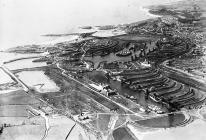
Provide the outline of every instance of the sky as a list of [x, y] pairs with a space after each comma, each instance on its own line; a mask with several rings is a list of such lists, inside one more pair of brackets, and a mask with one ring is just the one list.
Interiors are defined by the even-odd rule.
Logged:
[[39, 35], [50, 33], [67, 33], [72, 32], [74, 27], [85, 25], [98, 25], [117, 24], [134, 22], [146, 18], [146, 12], [139, 10], [141, 6], [149, 5], [154, 4], [159, 4], [172, 2], [178, 0], [112, 0], [0, 0], [0, 51], [2, 47], [3, 48], [13, 47], [18, 44], [21, 45], [26, 43], [37, 42], [41, 39]]

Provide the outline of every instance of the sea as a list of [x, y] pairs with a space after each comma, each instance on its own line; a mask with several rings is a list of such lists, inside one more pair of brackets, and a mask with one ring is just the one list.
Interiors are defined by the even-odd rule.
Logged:
[[180, 0], [0, 0], [0, 50], [3, 50], [21, 45], [38, 44], [48, 44], [54, 42], [59, 42], [65, 40], [70, 40], [74, 38], [74, 36], [54, 37], [46, 37], [41, 35], [48, 34], [66, 34], [71, 33], [78, 32], [78, 27], [83, 26], [115, 25], [135, 22], [138, 21], [150, 18], [155, 15], [150, 15], [144, 7], [150, 5], [159, 4], [165, 4], [175, 2]]

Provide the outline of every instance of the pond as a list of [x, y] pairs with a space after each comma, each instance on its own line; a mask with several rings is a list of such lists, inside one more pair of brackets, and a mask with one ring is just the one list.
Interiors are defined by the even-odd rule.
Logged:
[[43, 71], [22, 71], [24, 72], [17, 73], [17, 76], [25, 83], [29, 86], [33, 88], [39, 92], [41, 93], [50, 92], [55, 92], [59, 91], [60, 88], [50, 79], [45, 75]]

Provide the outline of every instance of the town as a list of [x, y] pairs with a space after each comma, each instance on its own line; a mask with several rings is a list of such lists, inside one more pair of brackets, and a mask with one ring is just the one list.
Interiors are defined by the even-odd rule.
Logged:
[[[164, 16], [146, 20], [140, 22], [115, 26], [110, 25], [99, 27], [99, 30], [119, 30], [125, 33], [120, 35], [108, 36], [104, 37], [95, 35], [96, 32], [82, 33], [78, 33], [79, 37], [71, 42], [66, 41], [49, 46], [34, 45], [22, 46], [10, 49], [8, 52], [23, 53], [35, 53], [33, 54], [45, 53], [40, 57], [33, 57], [32, 63], [37, 63], [46, 62], [46, 66], [31, 68], [26, 68], [10, 70], [6, 68], [12, 61], [4, 62], [3, 70], [16, 81], [21, 84], [27, 94], [33, 95], [47, 104], [57, 112], [65, 115], [89, 131], [100, 137], [108, 136], [115, 140], [121, 140], [119, 133], [123, 133], [127, 139], [135, 140], [128, 130], [128, 126], [133, 126], [148, 131], [155, 129], [185, 126], [193, 122], [195, 118], [188, 113], [191, 110], [199, 109], [205, 106], [206, 98], [206, 85], [199, 78], [192, 76], [193, 68], [189, 67], [190, 63], [184, 59], [191, 58], [195, 59], [202, 55], [202, 48], [197, 44], [203, 40], [203, 35], [198, 31], [196, 24], [199, 19], [196, 13], [195, 17], [182, 12], [180, 17], [177, 12], [172, 14], [164, 9]], [[59, 90], [54, 92], [41, 92], [29, 86], [17, 75], [23, 71], [33, 71], [40, 70], [59, 87]], [[29, 110], [33, 114], [42, 115], [42, 111], [42, 107], [38, 105], [37, 109]], [[151, 9], [150, 12], [154, 14], [159, 14], [163, 9]], [[81, 29], [91, 30], [92, 26], [85, 26]], [[50, 112], [43, 114], [44, 119], [52, 113]], [[35, 85], [42, 87], [43, 83]], [[190, 14], [195, 14], [196, 7], [192, 13]]]

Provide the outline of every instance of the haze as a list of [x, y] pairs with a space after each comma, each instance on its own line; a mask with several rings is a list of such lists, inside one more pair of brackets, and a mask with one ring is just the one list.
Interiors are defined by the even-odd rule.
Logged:
[[22, 44], [39, 42], [44, 40], [40, 39], [39, 35], [43, 34], [52, 33], [67, 33], [72, 32], [74, 28], [83, 25], [100, 25], [113, 24], [128, 23], [133, 22], [147, 18], [149, 17], [145, 12], [140, 10], [140, 7], [146, 5], [166, 3], [176, 1], [178, 0], [143, 0], [145, 1], [139, 0], [0, 0], [0, 50]]

